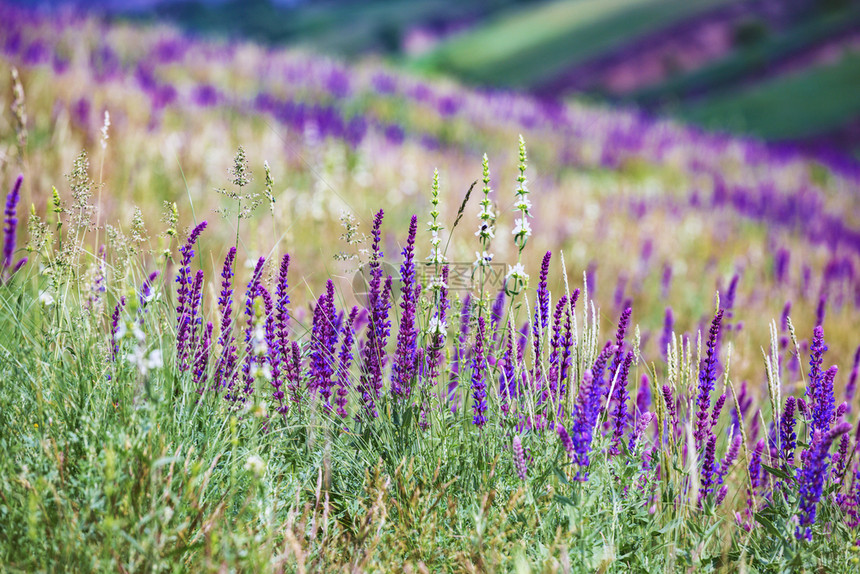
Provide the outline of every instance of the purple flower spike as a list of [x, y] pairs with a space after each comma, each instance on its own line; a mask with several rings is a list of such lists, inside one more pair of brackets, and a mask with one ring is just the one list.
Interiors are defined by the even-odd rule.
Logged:
[[246, 324], [244, 337], [245, 347], [245, 356], [242, 366], [242, 378], [244, 385], [241, 395], [229, 393], [228, 400], [244, 402], [254, 391], [254, 374], [251, 369], [258, 360], [254, 352], [254, 342], [253, 338], [255, 325], [255, 318], [254, 301], [261, 293], [262, 286], [260, 282], [265, 261], [265, 257], [259, 257], [246, 291], [245, 298], [245, 308]]
[[609, 384], [613, 380], [624, 356], [624, 341], [632, 313], [632, 307], [627, 307], [622, 313], [620, 317], [616, 333], [615, 348], [615, 353], [609, 368]]
[[[742, 434], [735, 434], [732, 442], [719, 465], [717, 470], [716, 485], [722, 485], [725, 478], [728, 474], [736, 460], [742, 443]], [[719, 505], [719, 500], [716, 504]]]
[[543, 258], [540, 272], [534, 311], [534, 319], [532, 323], [533, 347], [537, 359], [534, 368], [533, 380], [540, 386], [543, 374], [540, 367], [542, 355], [542, 336], [546, 329], [549, 323], [549, 293], [547, 285], [547, 280], [551, 256], [551, 252], [547, 251]]
[[672, 390], [669, 386], [664, 384], [662, 388], [662, 393], [669, 417], [669, 421], [671, 425], [672, 436], [677, 435], [679, 422], [678, 419], [677, 406], [673, 395]]
[[221, 275], [222, 279], [220, 296], [218, 302], [219, 311], [221, 316], [220, 331], [218, 343], [221, 348], [221, 352], [216, 369], [215, 384], [223, 388], [232, 388], [235, 378], [235, 370], [237, 362], [237, 349], [232, 329], [233, 319], [232, 314], [233, 292], [233, 266], [237, 248], [231, 247], [225, 260]]
[[719, 351], [718, 346], [723, 311], [721, 308], [715, 315], [710, 328], [706, 351], [699, 368], [699, 380], [697, 401], [696, 426], [694, 436], [697, 449], [701, 447], [710, 430], [708, 415], [710, 408], [710, 393], [714, 388], [717, 376], [718, 356]]
[[119, 341], [116, 339], [119, 332], [119, 324], [121, 312], [126, 304], [126, 298], [123, 296], [116, 305], [113, 312], [111, 322], [111, 360], [115, 361], [119, 351]]
[[368, 301], [369, 324], [367, 330], [367, 339], [362, 349], [360, 384], [359, 389], [365, 416], [370, 419], [377, 418], [376, 402], [379, 398], [383, 379], [383, 369], [385, 358], [385, 348], [390, 329], [389, 313], [390, 303], [389, 299], [391, 282], [390, 275], [383, 286], [382, 273], [381, 227], [384, 213], [381, 209], [375, 216], [372, 232], [373, 236], [369, 274], [371, 278], [369, 286]]
[[[19, 269], [27, 259], [23, 259], [13, 266], [12, 259], [15, 255], [15, 235], [18, 229], [18, 202], [21, 197], [21, 185], [24, 181], [24, 175], [19, 175], [12, 186], [12, 189], [6, 197], [6, 209], [3, 214], [3, 271], [1, 279], [5, 281]], [[8, 273], [11, 266], [12, 272]]]
[[588, 476], [585, 470], [588, 466], [594, 427], [601, 407], [602, 392], [599, 386], [599, 381], [594, 378], [593, 371], [590, 369], [585, 371], [580, 383], [573, 414], [574, 421], [573, 428], [573, 434], [574, 452], [571, 456], [572, 461], [580, 467], [577, 476], [578, 480], [586, 481]]
[[797, 436], [794, 430], [796, 422], [795, 415], [796, 403], [796, 399], [790, 396], [786, 400], [785, 406], [780, 423], [780, 435], [781, 455], [782, 461], [791, 466], [794, 461], [794, 454], [797, 444], [796, 442]]
[[663, 330], [659, 341], [660, 347], [660, 352], [664, 359], [668, 358], [667, 352], [668, 348], [672, 341], [672, 336], [674, 328], [674, 319], [673, 312], [671, 307], [667, 307], [665, 313]]
[[289, 376], [288, 356], [290, 351], [290, 346], [288, 326], [289, 319], [288, 308], [290, 301], [288, 293], [289, 287], [287, 279], [290, 261], [290, 256], [286, 253], [281, 260], [275, 294], [274, 314], [269, 317], [267, 328], [267, 335], [270, 339], [269, 343], [269, 360], [271, 369], [273, 392], [273, 399], [279, 403], [278, 412], [284, 417], [287, 413], [290, 405], [284, 402], [285, 395], [282, 389], [284, 382], [284, 375]]
[[562, 347], [564, 345], [563, 322], [564, 315], [567, 310], [567, 296], [563, 295], [557, 302], [553, 316], [552, 334], [550, 340], [549, 373], [548, 377], [549, 381], [549, 394], [545, 389], [543, 398], [546, 400], [551, 392], [554, 401], [558, 401], [560, 394], [561, 359]]
[[616, 455], [620, 453], [619, 447], [621, 440], [624, 435], [629, 415], [626, 403], [628, 398], [627, 385], [628, 374], [634, 357], [633, 352], [629, 351], [626, 355], [624, 361], [619, 369], [615, 382], [614, 397], [615, 408], [613, 414], [613, 428], [614, 428], [612, 445], [609, 450], [609, 454]]
[[701, 508], [706, 497], [712, 492], [714, 487], [715, 463], [716, 436], [712, 434], [709, 437], [706, 445], [703, 464], [701, 472], [701, 485], [698, 496], [698, 506]]
[[486, 414], [487, 410], [486, 375], [486, 360], [484, 352], [485, 326], [485, 322], [483, 317], [478, 317], [478, 327], [475, 345], [473, 349], [471, 365], [472, 372], [471, 381], [471, 388], [473, 399], [473, 424], [481, 428], [486, 424], [487, 420]]
[[519, 436], [515, 435], [513, 439], [512, 449], [513, 453], [514, 464], [518, 477], [525, 482], [527, 475], [527, 467], [523, 447]]
[[338, 336], [336, 324], [337, 318], [334, 302], [334, 283], [328, 279], [326, 286], [326, 292], [319, 298], [314, 313], [311, 346], [311, 382], [312, 390], [318, 391], [324, 401], [324, 407], [330, 410], [332, 406], [330, 401], [333, 391], [336, 359], [335, 352]]
[[845, 399], [850, 403], [854, 398], [856, 391], [858, 376], [858, 370], [860, 370], [860, 345], [855, 352], [853, 366], [853, 367], [850, 373], [848, 382], [845, 389]]
[[572, 460], [576, 453], [574, 443], [566, 428], [565, 428], [563, 424], [558, 424], [556, 428], [561, 444], [565, 451]]
[[183, 358], [187, 357], [187, 333], [190, 320], [188, 316], [190, 312], [189, 303], [192, 284], [190, 263], [194, 255], [194, 246], [199, 236], [206, 227], [208, 222], [203, 221], [192, 230], [186, 242], [179, 250], [182, 255], [177, 276], [175, 281], [179, 284], [177, 291], [177, 355], [181, 364]]
[[799, 478], [799, 506], [798, 525], [796, 531], [796, 538], [801, 539], [811, 540], [812, 536], [811, 526], [815, 524], [816, 519], [817, 505], [821, 498], [827, 471], [830, 456], [829, 451], [835, 439], [851, 430], [852, 426], [848, 423], [841, 423], [829, 431], [822, 433], [816, 431], [810, 453], [806, 458], [804, 465]]
[[413, 215], [410, 224], [406, 247], [401, 251], [404, 258], [400, 271], [402, 284], [400, 304], [402, 311], [397, 340], [397, 345], [394, 362], [392, 366], [392, 380], [391, 393], [396, 398], [408, 398], [411, 393], [411, 385], [415, 375], [415, 355], [417, 348], [417, 342], [418, 330], [415, 322], [417, 301], [420, 288], [416, 281], [414, 258], [414, 246], [417, 229], [417, 216]]
[[632, 453], [635, 450], [637, 445], [654, 418], [653, 413], [646, 411], [641, 413], [630, 436], [629, 449]]

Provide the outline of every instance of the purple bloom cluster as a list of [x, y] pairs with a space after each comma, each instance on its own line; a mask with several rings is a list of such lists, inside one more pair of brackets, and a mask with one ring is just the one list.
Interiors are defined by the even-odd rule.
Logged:
[[367, 339], [362, 349], [360, 388], [365, 415], [370, 418], [376, 418], [378, 414], [375, 403], [379, 399], [383, 381], [382, 374], [385, 358], [384, 349], [389, 335], [390, 323], [388, 316], [390, 307], [391, 277], [387, 277], [383, 285], [382, 274], [381, 226], [384, 213], [381, 209], [375, 216], [372, 232], [373, 239], [370, 265], [370, 279], [368, 298], [369, 319], [370, 323], [367, 332]]
[[220, 331], [218, 343], [221, 348], [221, 352], [216, 370], [215, 385], [222, 387], [232, 387], [237, 363], [237, 349], [232, 329], [233, 321], [232, 311], [233, 295], [233, 279], [234, 273], [233, 269], [236, 253], [236, 247], [231, 247], [225, 260], [221, 274], [222, 279], [220, 295], [218, 301], [218, 306], [221, 316]]
[[402, 311], [397, 339], [397, 346], [392, 371], [392, 380], [391, 393], [398, 398], [410, 397], [411, 392], [411, 385], [416, 373], [415, 355], [417, 348], [416, 306], [421, 287], [416, 280], [414, 258], [414, 246], [417, 229], [417, 216], [413, 215], [410, 222], [407, 243], [402, 252], [404, 259], [400, 269], [402, 285], [400, 306]]
[[488, 408], [487, 402], [486, 367], [486, 361], [484, 345], [485, 335], [485, 322], [483, 317], [478, 317], [476, 339], [472, 354], [471, 367], [472, 372], [471, 379], [471, 389], [473, 401], [473, 423], [479, 427], [483, 427], [487, 421], [486, 413]]
[[7, 196], [4, 213], [4, 233], [3, 254], [2, 273], [0, 273], [0, 284], [4, 283], [22, 267], [26, 263], [27, 259], [23, 258], [13, 265], [13, 261], [16, 244], [16, 237], [18, 221], [17, 214], [17, 207], [20, 197], [20, 192], [23, 180], [23, 175], [19, 175], [16, 179], [11, 190]]
[[799, 477], [799, 504], [798, 525], [796, 529], [796, 538], [810, 540], [812, 536], [811, 526], [815, 524], [818, 504], [821, 498], [826, 477], [830, 454], [831, 445], [837, 437], [850, 431], [852, 426], [848, 423], [842, 423], [831, 429], [823, 431], [816, 430], [811, 451], [805, 461]]
[[717, 376], [718, 358], [718, 342], [723, 314], [722, 308], [715, 315], [710, 328], [706, 351], [699, 368], [699, 380], [697, 400], [696, 425], [694, 436], [697, 449], [701, 447], [711, 429], [708, 416], [710, 407], [710, 393], [714, 388]]
[[810, 362], [809, 383], [806, 390], [806, 395], [810, 412], [808, 416], [812, 433], [822, 437], [829, 431], [834, 412], [835, 402], [833, 391], [833, 384], [836, 373], [836, 366], [822, 373], [823, 356], [827, 349], [824, 339], [824, 331], [820, 324], [813, 331], [813, 338], [810, 350]]
[[207, 225], [206, 220], [195, 226], [189, 235], [185, 244], [179, 248], [181, 255], [176, 281], [178, 285], [176, 315], [177, 313], [177, 358], [182, 370], [187, 368], [189, 356], [194, 350], [189, 348], [189, 341], [193, 327], [191, 314], [193, 306], [191, 270], [190, 263], [195, 254], [194, 246], [198, 238]]

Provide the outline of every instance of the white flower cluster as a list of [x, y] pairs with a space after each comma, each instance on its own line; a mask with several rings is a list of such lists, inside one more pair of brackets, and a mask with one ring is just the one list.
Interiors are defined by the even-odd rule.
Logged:
[[427, 259], [431, 264], [440, 265], [444, 263], [446, 259], [441, 247], [441, 238], [439, 233], [444, 227], [440, 224], [438, 219], [440, 215], [439, 208], [439, 176], [437, 168], [434, 173], [431, 199], [432, 209], [430, 213], [432, 219], [428, 224], [428, 229], [431, 233], [431, 251]]
[[125, 358], [128, 362], [137, 367], [142, 376], [146, 376], [151, 370], [160, 369], [164, 366], [163, 355], [161, 349], [154, 349], [147, 352], [146, 336], [137, 321], [126, 322], [120, 321], [117, 326], [115, 337], [117, 342], [130, 335], [135, 338], [136, 344], [132, 352], [128, 353]]
[[430, 319], [428, 327], [428, 334], [438, 336], [444, 340], [447, 335], [447, 326], [445, 322], [440, 320], [439, 316], [437, 315]]
[[476, 252], [477, 259], [473, 264], [477, 267], [488, 267], [493, 258], [493, 254], [488, 251], [491, 241], [495, 236], [495, 222], [496, 216], [492, 208], [492, 203], [489, 196], [492, 190], [489, 185], [490, 179], [488, 160], [487, 155], [484, 154], [482, 163], [483, 173], [482, 179], [484, 184], [483, 190], [483, 197], [480, 203], [481, 207], [478, 217], [480, 221], [480, 226], [478, 230], [475, 234], [480, 239], [483, 250], [482, 252]]
[[521, 217], [516, 220], [512, 233], [515, 239], [515, 243], [521, 252], [524, 247], [528, 238], [531, 234], [531, 228], [527, 219], [530, 215], [529, 211], [531, 207], [531, 203], [527, 197], [529, 193], [525, 172], [527, 164], [527, 158], [525, 144], [521, 134], [519, 137], [519, 155], [520, 163], [518, 167], [519, 173], [517, 178], [518, 186], [516, 190], [516, 200], [514, 206], [514, 210], [520, 212]]

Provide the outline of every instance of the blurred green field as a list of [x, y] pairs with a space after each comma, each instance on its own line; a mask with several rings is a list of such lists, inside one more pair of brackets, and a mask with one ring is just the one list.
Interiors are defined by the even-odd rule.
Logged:
[[349, 57], [373, 51], [386, 53], [399, 51], [405, 33], [411, 27], [420, 25], [443, 26], [448, 23], [481, 18], [517, 3], [517, 0], [482, 0], [466, 2], [457, 2], [450, 0], [369, 0], [360, 2], [337, 0], [300, 4], [287, 10], [264, 0], [234, 1], [217, 4], [204, 4], [196, 2], [170, 4], [155, 11], [158, 16], [176, 22], [188, 30], [250, 39], [273, 44], [293, 43]]
[[768, 66], [781, 59], [794, 56], [840, 34], [857, 29], [860, 24], [860, 6], [834, 12], [826, 12], [815, 18], [805, 20], [781, 34], [767, 35], [749, 46], [732, 52], [712, 63], [686, 73], [675, 75], [664, 82], [635, 91], [626, 98], [631, 101], [648, 105], [673, 102], [695, 95], [719, 90], [726, 91], [757, 74], [767, 71]]
[[677, 23], [708, 9], [733, 3], [739, 0], [704, 0], [697, 2], [682, 0], [582, 0], [574, 2], [561, 1], [539, 6], [513, 10], [445, 43], [432, 53], [416, 60], [413, 64], [417, 69], [452, 73], [472, 82], [528, 89], [551, 79], [558, 74], [610, 50], [618, 48], [634, 38]]
[[843, 125], [846, 119], [860, 115], [860, 100], [857, 96], [857, 89], [860, 85], [860, 52], [846, 53], [837, 63], [809, 68], [793, 74], [776, 77], [745, 89], [711, 97], [701, 102], [680, 108], [679, 114], [690, 121], [712, 128], [747, 132], [766, 139], [797, 139], [836, 129]]

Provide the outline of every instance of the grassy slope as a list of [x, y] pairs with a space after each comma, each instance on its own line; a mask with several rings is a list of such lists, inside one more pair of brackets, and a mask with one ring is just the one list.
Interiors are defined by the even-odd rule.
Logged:
[[686, 119], [713, 128], [746, 131], [771, 140], [803, 138], [837, 128], [848, 118], [860, 115], [860, 100], [855, 92], [860, 83], [860, 54], [850, 52], [835, 64], [815, 67], [790, 75], [777, 77], [739, 92], [730, 92], [680, 109], [679, 114]]
[[684, 0], [581, 0], [576, 2], [560, 1], [537, 7], [513, 10], [468, 33], [443, 44], [438, 50], [414, 63], [418, 68], [452, 72], [470, 81], [525, 88], [544, 82], [562, 71], [619, 46], [633, 37], [657, 30], [687, 18], [705, 9], [736, 0], [703, 0], [699, 2]]

